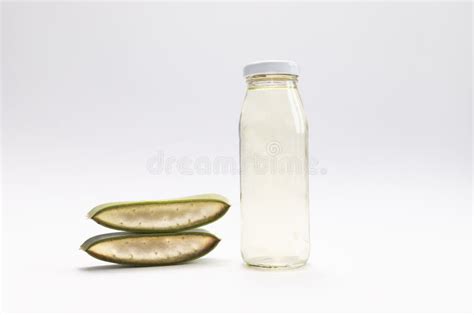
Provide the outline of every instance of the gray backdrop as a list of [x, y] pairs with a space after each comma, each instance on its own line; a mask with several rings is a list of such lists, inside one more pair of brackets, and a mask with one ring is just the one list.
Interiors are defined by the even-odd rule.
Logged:
[[[309, 3], [305, 2], [217, 3], [86, 2], [52, 3], [2, 3], [2, 277], [4, 309], [8, 311], [265, 311], [367, 312], [471, 312], [471, 148], [472, 144], [471, 73], [471, 3]], [[310, 125], [310, 152], [317, 171], [310, 177], [312, 250], [308, 267], [290, 272], [264, 273], [245, 268], [239, 256], [239, 177], [232, 165], [238, 162], [238, 119], [246, 87], [241, 72], [246, 63], [262, 59], [293, 59], [301, 66], [300, 88]], [[84, 239], [107, 230], [85, 219], [86, 212], [97, 204], [110, 201], [166, 198], [213, 191], [228, 196], [234, 205], [226, 216], [208, 228], [224, 240], [209, 256], [192, 264], [162, 268], [131, 269], [110, 267], [76, 250]], [[213, 168], [217, 161], [226, 161], [229, 169]]]

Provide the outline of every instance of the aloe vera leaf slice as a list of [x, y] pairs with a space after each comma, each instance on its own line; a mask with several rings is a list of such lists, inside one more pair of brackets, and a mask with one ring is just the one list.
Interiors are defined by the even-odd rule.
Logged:
[[96, 207], [89, 212], [88, 216], [101, 225], [114, 229], [133, 232], [144, 232], [148, 233], [159, 232], [175, 232], [195, 228], [212, 222], [223, 216], [231, 205], [225, 197], [215, 194], [204, 194], [176, 199], [152, 201], [126, 202], [120, 202], [103, 204]]
[[168, 265], [180, 263], [196, 259], [205, 255], [217, 246], [220, 240], [214, 235], [204, 230], [193, 230], [178, 233], [156, 234], [138, 234], [122, 232], [104, 234], [92, 237], [84, 242], [80, 248], [95, 258], [105, 261], [120, 264], [140, 266]]

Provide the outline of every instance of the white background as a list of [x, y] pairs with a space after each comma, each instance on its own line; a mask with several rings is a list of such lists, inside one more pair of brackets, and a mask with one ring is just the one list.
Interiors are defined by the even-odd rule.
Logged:
[[[3, 169], [2, 244], [3, 311], [49, 312], [233, 311], [396, 312], [471, 312], [471, 285], [471, 4], [355, 3], [112, 3], [108, 2], [34, 3], [2, 3], [2, 163]], [[328, 173], [310, 176], [312, 250], [309, 265], [299, 270], [266, 273], [244, 267], [239, 254], [239, 180], [237, 174], [181, 174], [177, 168], [168, 173], [151, 172], [146, 163], [160, 152], [168, 158], [204, 158], [229, 157], [238, 162], [238, 118], [246, 87], [240, 71], [246, 63], [261, 59], [293, 59], [301, 66], [300, 88], [310, 123], [310, 155], [319, 161], [318, 168]], [[208, 228], [223, 239], [217, 248], [203, 259], [180, 266], [124, 269], [96, 260], [77, 249], [88, 236], [109, 231], [84, 217], [88, 210], [101, 202], [166, 198], [214, 191], [228, 196], [234, 205], [226, 216]]]

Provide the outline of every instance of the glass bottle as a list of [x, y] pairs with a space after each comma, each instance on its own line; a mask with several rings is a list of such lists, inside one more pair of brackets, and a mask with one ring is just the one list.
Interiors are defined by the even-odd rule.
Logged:
[[273, 268], [292, 268], [304, 265], [308, 259], [310, 248], [309, 222], [308, 167], [308, 124], [297, 87], [298, 69], [296, 63], [289, 61], [263, 61], [247, 65], [243, 70], [248, 86], [240, 117], [240, 157], [241, 213], [241, 253], [244, 261], [250, 266]]

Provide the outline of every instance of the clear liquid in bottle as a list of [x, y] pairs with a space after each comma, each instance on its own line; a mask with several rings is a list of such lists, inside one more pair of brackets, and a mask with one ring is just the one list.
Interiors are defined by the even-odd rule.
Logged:
[[240, 121], [241, 203], [241, 251], [244, 261], [251, 266], [273, 268], [292, 268], [304, 265], [309, 258], [309, 208], [308, 185], [308, 125], [297, 87], [297, 74], [296, 63], [280, 61], [270, 61], [248, 65], [244, 71], [247, 79], [248, 89], [242, 109]]

